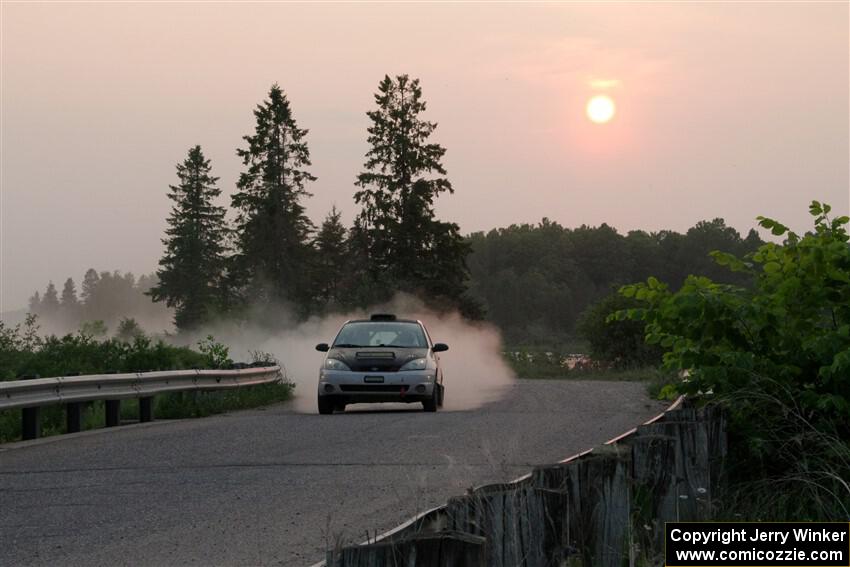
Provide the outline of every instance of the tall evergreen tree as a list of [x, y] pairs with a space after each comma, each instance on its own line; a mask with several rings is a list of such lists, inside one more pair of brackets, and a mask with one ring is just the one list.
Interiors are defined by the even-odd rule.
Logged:
[[341, 215], [334, 205], [323, 222], [315, 240], [315, 247], [317, 251], [314, 275], [314, 287], [318, 302], [326, 308], [333, 308], [341, 305], [348, 272], [349, 258], [347, 247], [347, 230], [341, 221]]
[[317, 179], [305, 169], [311, 165], [308, 146], [305, 139], [308, 130], [298, 128], [292, 114], [289, 101], [276, 83], [270, 89], [268, 98], [253, 111], [256, 121], [254, 135], [243, 136], [248, 146], [237, 151], [247, 169], [241, 173], [237, 185], [238, 190], [232, 197], [232, 206], [237, 209], [236, 230], [236, 254], [234, 258], [232, 280], [245, 297], [260, 301], [285, 300], [302, 306], [308, 303], [311, 292], [307, 265], [311, 259], [310, 236], [314, 227], [306, 215], [301, 200], [311, 195], [305, 189], [306, 183]]
[[42, 303], [40, 294], [37, 290], [29, 299], [28, 306], [28, 312], [33, 315], [40, 315]]
[[90, 268], [85, 272], [81, 290], [81, 301], [87, 306], [91, 304], [96, 293], [96, 289], [99, 282], [99, 274], [92, 268]]
[[52, 281], [50, 281], [46, 289], [41, 302], [41, 315], [47, 318], [51, 318], [57, 314], [59, 309], [59, 302], [57, 290]]
[[457, 305], [463, 303], [468, 272], [464, 261], [469, 249], [460, 235], [457, 224], [436, 221], [433, 208], [435, 198], [443, 192], [454, 192], [441, 161], [446, 150], [440, 145], [428, 141], [438, 124], [423, 119], [420, 115], [426, 108], [418, 78], [411, 80], [406, 74], [392, 79], [387, 75], [380, 83], [375, 98], [377, 109], [367, 113], [372, 122], [368, 130], [370, 148], [366, 155], [365, 171], [358, 176], [356, 184], [360, 189], [355, 195], [355, 201], [363, 206], [357, 221], [357, 227], [368, 242], [369, 266], [372, 278], [391, 291], [390, 287], [423, 295], [427, 298]]
[[77, 323], [79, 322], [80, 308], [79, 302], [77, 296], [75, 281], [69, 277], [65, 281], [60, 298], [60, 305], [59, 309], [63, 323], [71, 328], [76, 328]]
[[[166, 249], [157, 272], [159, 282], [148, 292], [155, 301], [165, 301], [168, 306], [175, 308], [175, 325], [182, 330], [197, 328], [219, 309], [219, 288], [222, 284], [224, 266], [225, 242], [227, 231], [224, 208], [213, 205], [213, 200], [220, 195], [220, 189], [216, 185], [218, 178], [211, 175], [210, 161], [204, 157], [201, 147], [196, 146], [190, 149], [184, 162], [176, 166], [179, 184], [170, 186], [171, 191], [169, 197], [174, 203], [163, 243]], [[126, 280], [132, 285], [134, 281]]]
[[78, 301], [75, 282], [70, 277], [65, 281], [60, 301], [62, 308], [68, 310], [72, 310], [76, 309], [78, 305]]

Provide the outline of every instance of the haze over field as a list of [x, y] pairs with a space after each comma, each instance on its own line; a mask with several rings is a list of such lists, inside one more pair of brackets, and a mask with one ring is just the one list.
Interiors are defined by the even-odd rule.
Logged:
[[[487, 4], [140, 4], [2, 4], [2, 112], [0, 166], [0, 311], [23, 307], [32, 291], [90, 267], [151, 273], [162, 253], [161, 239], [171, 204], [165, 193], [175, 180], [174, 167], [193, 144], [203, 144], [227, 203], [242, 166], [234, 151], [252, 129], [254, 108], [275, 81], [286, 91], [300, 126], [307, 129], [316, 181], [306, 207], [317, 223], [335, 202], [348, 224], [355, 213], [353, 180], [362, 167], [368, 118], [377, 82], [386, 74], [408, 73], [421, 79], [428, 110], [424, 116], [440, 123], [433, 138], [448, 149], [444, 162], [457, 193], [437, 200], [438, 216], [459, 223], [464, 233], [548, 217], [567, 226], [607, 222], [623, 231], [636, 228], [685, 230], [699, 220], [721, 217], [745, 233], [759, 213], [781, 219], [800, 231], [810, 226], [804, 210], [811, 199], [831, 202], [838, 214], [848, 211], [848, 72], [848, 4]], [[602, 93], [617, 104], [610, 121], [591, 122], [585, 113], [588, 99]]]

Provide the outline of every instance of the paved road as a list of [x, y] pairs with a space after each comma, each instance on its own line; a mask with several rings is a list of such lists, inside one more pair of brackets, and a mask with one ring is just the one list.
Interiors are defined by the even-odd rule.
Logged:
[[662, 406], [647, 399], [642, 383], [555, 381], [519, 381], [509, 389], [504, 399], [475, 410], [430, 414], [409, 410], [356, 411], [356, 406], [342, 415], [324, 416], [296, 413], [289, 404], [204, 419], [163, 422], [88, 433], [28, 445], [0, 448], [0, 565], [308, 565], [322, 558], [324, 548], [337, 540], [362, 541], [368, 533], [381, 532], [471, 486], [518, 477], [535, 465], [553, 462], [605, 440], [658, 413]]

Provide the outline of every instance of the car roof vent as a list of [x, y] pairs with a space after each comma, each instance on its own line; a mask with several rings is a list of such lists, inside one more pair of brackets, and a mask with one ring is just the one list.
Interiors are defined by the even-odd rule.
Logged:
[[372, 314], [370, 318], [371, 321], [396, 321], [397, 317], [393, 314]]

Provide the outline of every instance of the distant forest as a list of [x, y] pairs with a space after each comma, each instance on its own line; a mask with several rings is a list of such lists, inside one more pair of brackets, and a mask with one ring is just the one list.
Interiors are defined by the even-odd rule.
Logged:
[[[641, 281], [653, 275], [677, 288], [689, 274], [705, 275], [719, 282], [748, 285], [748, 278], [718, 266], [708, 253], [716, 249], [742, 257], [764, 243], [753, 229], [745, 238], [721, 219], [700, 222], [683, 234], [672, 231], [648, 232], [632, 231], [624, 236], [608, 225], [570, 229], [544, 218], [538, 225], [523, 224], [472, 234], [464, 239], [472, 248], [467, 260], [470, 272], [469, 294], [482, 305], [484, 318], [499, 326], [508, 344], [555, 344], [572, 339], [579, 316], [593, 303], [611, 294], [619, 285]], [[30, 302], [30, 312], [38, 314], [47, 329], [75, 330], [86, 322], [103, 321], [110, 335], [119, 332], [122, 319], [133, 319], [148, 331], [161, 332], [168, 319], [168, 310], [144, 294], [156, 284], [156, 275], [135, 277], [131, 274], [90, 270], [85, 273], [80, 294], [73, 278], [66, 281], [60, 293], [51, 282], [45, 291], [35, 293]]]
[[434, 310], [457, 310], [469, 319], [487, 319], [499, 326], [510, 344], [554, 344], [570, 338], [583, 311], [617, 287], [655, 275], [677, 287], [689, 273], [704, 275], [723, 281], [731, 277], [716, 267], [707, 254], [716, 249], [743, 257], [763, 243], [753, 230], [744, 238], [721, 219], [699, 223], [686, 233], [633, 231], [624, 236], [608, 225], [568, 229], [546, 219], [537, 225], [520, 225], [462, 237], [456, 224], [436, 219], [433, 202], [442, 194], [455, 192], [442, 162], [446, 149], [430, 139], [438, 124], [422, 118], [426, 106], [419, 80], [401, 75], [380, 80], [366, 131], [368, 147], [361, 172], [353, 178], [353, 200], [360, 208], [352, 226], [346, 227], [333, 207], [318, 226], [306, 215], [304, 204], [313, 180], [307, 130], [298, 126], [285, 93], [276, 83], [254, 110], [255, 128], [235, 151], [244, 164], [227, 208], [215, 204], [222, 191], [200, 144], [192, 147], [176, 166], [176, 183], [166, 189], [173, 204], [163, 242], [165, 249], [156, 273], [136, 279], [129, 273], [86, 271], [79, 292], [73, 279], [66, 280], [60, 293], [52, 283], [30, 299], [30, 312], [39, 315], [45, 331], [66, 333], [86, 324], [89, 333], [133, 335], [141, 327], [157, 333], [169, 326], [169, 315], [177, 332], [197, 330], [218, 319], [245, 320], [272, 328], [281, 324], [268, 305], [286, 306], [297, 319], [380, 304], [401, 291], [418, 297]]
[[135, 328], [153, 333], [161, 333], [171, 328], [171, 312], [164, 304], [152, 302], [147, 293], [158, 282], [155, 274], [141, 276], [137, 278], [131, 273], [112, 272], [87, 269], [79, 287], [72, 277], [67, 278], [60, 291], [51, 281], [42, 292], [36, 291], [29, 300], [28, 312], [38, 316], [38, 322], [43, 332], [60, 335], [82, 329], [95, 336], [118, 335], [123, 328], [126, 333]]
[[750, 276], [731, 272], [715, 263], [708, 253], [718, 250], [742, 257], [764, 243], [754, 229], [745, 237], [719, 219], [699, 222], [684, 234], [667, 230], [650, 233], [638, 230], [623, 235], [607, 225], [569, 229], [547, 219], [536, 225], [516, 225], [483, 233], [474, 233], [467, 238], [472, 250], [467, 260], [470, 271], [470, 294], [484, 305], [487, 319], [499, 326], [508, 344], [556, 344], [570, 339], [583, 312], [594, 303], [612, 294], [620, 285], [641, 281], [653, 275], [677, 289], [689, 274], [708, 276], [718, 282], [748, 285]]

